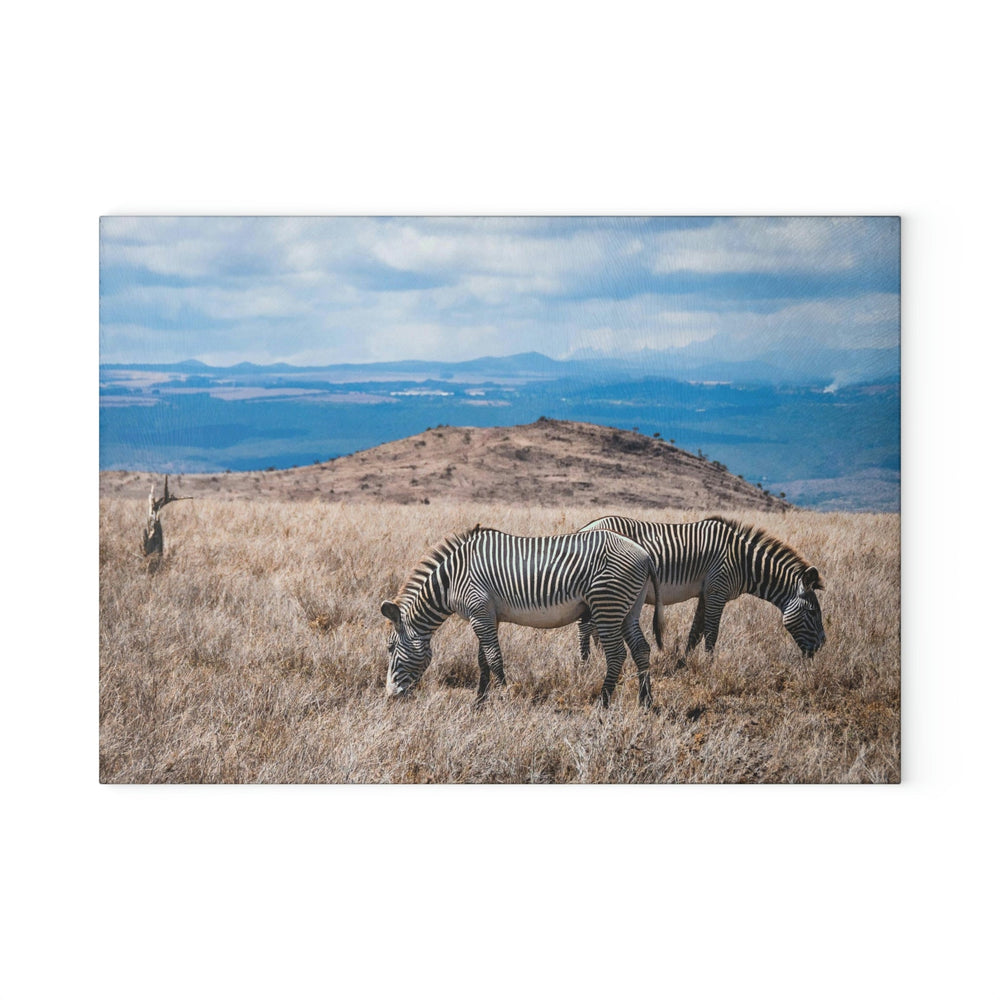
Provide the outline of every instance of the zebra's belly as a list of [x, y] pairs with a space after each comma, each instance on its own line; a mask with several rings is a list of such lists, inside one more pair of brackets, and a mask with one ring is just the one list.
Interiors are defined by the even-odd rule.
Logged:
[[576, 597], [565, 602], [541, 608], [521, 608], [499, 601], [497, 608], [497, 620], [537, 628], [555, 628], [565, 626], [579, 619], [586, 610], [586, 604]]
[[[660, 599], [664, 605], [670, 605], [682, 602], [698, 596], [701, 590], [701, 580], [689, 583], [677, 584], [660, 583]], [[654, 601], [653, 587], [647, 585], [646, 602], [651, 605]]]

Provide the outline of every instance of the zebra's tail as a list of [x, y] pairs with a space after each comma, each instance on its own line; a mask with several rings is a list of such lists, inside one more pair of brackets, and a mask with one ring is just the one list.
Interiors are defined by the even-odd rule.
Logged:
[[653, 627], [654, 634], [658, 649], [663, 650], [662, 606], [660, 596], [660, 584], [655, 567], [651, 559], [650, 559], [647, 565], [649, 577], [652, 583], [654, 600]]

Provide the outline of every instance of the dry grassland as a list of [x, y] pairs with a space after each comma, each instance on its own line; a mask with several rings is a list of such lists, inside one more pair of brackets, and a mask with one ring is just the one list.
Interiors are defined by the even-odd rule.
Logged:
[[[503, 624], [500, 634], [510, 685], [475, 713], [476, 641], [468, 624], [454, 616], [436, 633], [432, 666], [409, 698], [388, 702], [384, 693], [389, 625], [379, 614], [380, 601], [392, 597], [427, 548], [447, 534], [479, 522], [523, 535], [570, 531], [596, 516], [592, 505], [563, 511], [465, 503], [423, 505], [197, 501], [170, 506], [163, 519], [167, 553], [155, 572], [138, 554], [145, 507], [134, 500], [102, 499], [100, 531], [100, 778], [104, 782], [892, 782], [900, 779], [899, 517], [887, 515], [705, 511], [734, 515], [767, 528], [820, 568], [827, 587], [821, 596], [828, 642], [813, 661], [802, 661], [775, 608], [747, 595], [727, 607], [715, 657], [698, 651], [679, 672], [672, 669], [693, 615], [694, 602], [666, 608], [665, 649], [651, 653], [655, 713], [638, 708], [634, 665], [629, 659], [610, 710], [596, 709], [605, 666], [600, 652], [584, 665], [578, 657], [575, 627], [545, 632]], [[643, 509], [602, 510], [661, 520], [692, 520], [704, 513]], [[650, 608], [642, 622], [651, 639]]]

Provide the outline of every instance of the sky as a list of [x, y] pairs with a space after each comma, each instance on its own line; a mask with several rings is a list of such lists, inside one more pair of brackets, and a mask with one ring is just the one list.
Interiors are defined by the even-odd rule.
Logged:
[[823, 349], [898, 348], [900, 333], [900, 229], [897, 217], [138, 217], [110, 216], [100, 223], [100, 354], [102, 363], [174, 362], [191, 358], [222, 367], [242, 362], [316, 365], [411, 359], [456, 361], [535, 350], [557, 359], [680, 350], [713, 360], [748, 361], [779, 355], [804, 357]]

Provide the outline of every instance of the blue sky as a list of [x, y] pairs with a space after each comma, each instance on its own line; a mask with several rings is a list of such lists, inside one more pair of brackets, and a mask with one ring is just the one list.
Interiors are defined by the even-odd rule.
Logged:
[[196, 358], [210, 364], [285, 362], [304, 365], [410, 359], [461, 360], [535, 350], [556, 358], [682, 349], [708, 359], [743, 362], [779, 354], [804, 357], [821, 349], [898, 348], [900, 327], [899, 221], [893, 217], [738, 217], [732, 218], [510, 217], [104, 217], [100, 226], [101, 362], [165, 362]]

